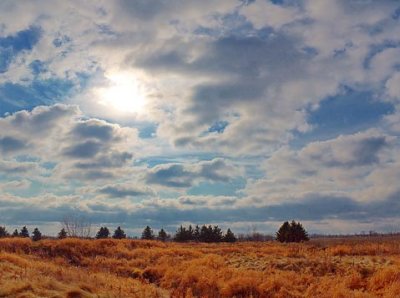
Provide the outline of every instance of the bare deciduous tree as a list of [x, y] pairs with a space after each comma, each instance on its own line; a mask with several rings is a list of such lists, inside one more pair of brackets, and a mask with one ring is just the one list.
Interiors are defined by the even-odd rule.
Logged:
[[69, 237], [72, 237], [87, 238], [91, 236], [91, 224], [89, 220], [83, 216], [82, 215], [68, 214], [63, 219], [61, 223], [63, 228], [66, 232]]

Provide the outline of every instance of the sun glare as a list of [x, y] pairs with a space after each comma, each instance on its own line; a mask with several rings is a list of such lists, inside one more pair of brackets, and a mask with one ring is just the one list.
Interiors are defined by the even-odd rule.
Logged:
[[111, 73], [105, 76], [109, 81], [109, 86], [101, 88], [97, 90], [99, 98], [100, 98], [99, 103], [116, 111], [122, 113], [134, 113], [138, 114], [142, 113], [145, 105], [145, 101], [142, 89], [137, 79], [133, 75], [125, 73]]

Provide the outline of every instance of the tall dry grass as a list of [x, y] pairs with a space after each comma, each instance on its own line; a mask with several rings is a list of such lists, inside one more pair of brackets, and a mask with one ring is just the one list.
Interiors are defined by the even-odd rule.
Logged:
[[0, 297], [258, 297], [400, 297], [400, 241], [396, 239], [329, 241], [312, 241], [306, 244], [250, 243], [221, 244], [177, 243], [165, 243], [154, 241], [116, 240], [85, 240], [75, 239], [31, 241], [27, 239], [0, 239]]

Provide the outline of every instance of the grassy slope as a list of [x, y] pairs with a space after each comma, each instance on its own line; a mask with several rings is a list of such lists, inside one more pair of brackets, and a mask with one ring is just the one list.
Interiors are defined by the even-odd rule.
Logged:
[[304, 244], [283, 245], [275, 243], [199, 244], [187, 244], [167, 243], [126, 240], [84, 240], [72, 239], [32, 242], [28, 239], [17, 239], [0, 239], [0, 297], [197, 297], [375, 297], [400, 297], [400, 240], [392, 239], [331, 241], [327, 242], [321, 241]]

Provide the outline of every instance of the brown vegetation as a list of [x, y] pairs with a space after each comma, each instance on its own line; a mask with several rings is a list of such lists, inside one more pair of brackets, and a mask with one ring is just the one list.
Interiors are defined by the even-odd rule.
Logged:
[[308, 243], [294, 244], [263, 243], [249, 242], [231, 244], [169, 243], [154, 241], [103, 239], [105, 240], [85, 240], [73, 239], [32, 241], [28, 239], [9, 238], [0, 240], [0, 297], [400, 297], [400, 240], [391, 238], [386, 238], [371, 240], [351, 240], [335, 241], [313, 240]]

